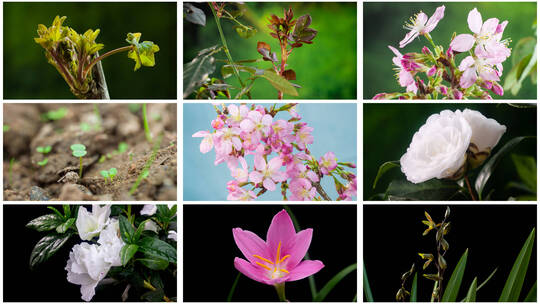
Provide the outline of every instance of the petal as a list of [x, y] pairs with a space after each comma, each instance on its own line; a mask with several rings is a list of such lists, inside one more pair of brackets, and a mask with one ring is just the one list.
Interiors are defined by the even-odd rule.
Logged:
[[80, 292], [81, 290], [81, 298], [86, 301], [90, 301], [93, 297], [95, 294], [95, 289], [98, 283], [96, 280], [93, 284], [85, 285], [81, 285]]
[[251, 132], [254, 129], [255, 125], [250, 119], [245, 119], [240, 123], [240, 127], [243, 131], [247, 132]]
[[468, 19], [467, 19], [469, 27], [472, 32], [477, 34], [480, 33], [482, 25], [482, 19], [481, 15], [475, 7], [474, 9], [469, 12]]
[[270, 126], [272, 124], [272, 120], [273, 120], [272, 116], [268, 114], [266, 114], [262, 117], [262, 121], [263, 125]]
[[246, 258], [248, 260], [252, 263], [259, 261], [254, 255], [258, 255], [262, 257], [269, 257], [268, 252], [266, 244], [261, 238], [251, 231], [243, 230], [240, 228], [233, 228], [233, 235], [235, 242], [240, 250]]
[[389, 46], [387, 47], [391, 49], [390, 50], [398, 57], [401, 58], [402, 56], [402, 54], [395, 48], [391, 46]]
[[212, 136], [207, 136], [201, 141], [200, 148], [200, 152], [204, 154], [207, 153], [212, 150], [213, 146], [213, 141]]
[[208, 131], [199, 131], [195, 133], [191, 136], [194, 137], [204, 137], [210, 134]]
[[265, 170], [267, 167], [266, 161], [264, 159], [261, 155], [257, 154], [256, 156], [255, 154], [254, 161], [255, 169], [261, 171]]
[[459, 70], [462, 71], [466, 70], [467, 69], [474, 64], [475, 59], [471, 56], [469, 56], [462, 60], [459, 66]]
[[324, 265], [321, 261], [317, 260], [308, 260], [301, 262], [298, 266], [291, 270], [289, 274], [288, 281], [293, 281], [302, 279], [314, 274], [321, 270], [324, 266]]
[[428, 33], [432, 31], [436, 26], [440, 20], [444, 17], [444, 15], [445, 5], [438, 7], [433, 15], [431, 16], [426, 25], [426, 27], [423, 32], [424, 33]]
[[274, 172], [278, 170], [279, 170], [283, 163], [280, 157], [275, 157], [269, 161], [268, 165], [268, 169], [270, 172]]
[[245, 161], [244, 157], [239, 157], [239, 161], [241, 165], [244, 170], [247, 170], [248, 168], [247, 162]]
[[286, 244], [296, 236], [296, 234], [291, 218], [285, 210], [282, 210], [273, 217], [272, 221], [268, 230], [266, 239], [266, 243], [272, 255], [273, 259], [276, 259], [275, 255], [277, 252], [278, 245], [281, 241], [283, 247]]
[[494, 35], [496, 32], [499, 21], [497, 18], [491, 18], [487, 20], [486, 20], [482, 26], [481, 31], [481, 35], [485, 35], [489, 34], [490, 35]]
[[264, 275], [264, 273], [256, 267], [246, 261], [246, 260], [236, 257], [234, 261], [234, 265], [237, 270], [248, 277], [256, 281], [266, 284], [271, 285], [268, 281]]
[[289, 254], [290, 256], [287, 261], [287, 268], [290, 269], [296, 267], [302, 260], [306, 254], [311, 242], [312, 238], [312, 234], [313, 230], [310, 228], [298, 232], [291, 242], [288, 243], [286, 248], [284, 248], [282, 256]]
[[450, 47], [455, 51], [461, 52], [465, 52], [471, 49], [475, 41], [475, 39], [472, 35], [468, 34], [460, 34], [454, 38], [450, 44]]
[[406, 34], [406, 35], [402, 41], [400, 41], [400, 43], [399, 47], [401, 48], [405, 47], [405, 46], [413, 41], [419, 34], [416, 30], [411, 30], [410, 32]]
[[496, 81], [500, 81], [497, 71], [492, 68], [485, 66], [480, 69], [479, 76], [485, 80]]
[[419, 25], [425, 25], [428, 20], [428, 16], [425, 13], [421, 12], [417, 14], [416, 21], [415, 23]]
[[254, 183], [257, 184], [261, 182], [263, 177], [263, 176], [260, 172], [256, 171], [251, 171], [249, 175], [249, 180]]
[[287, 176], [286, 172], [280, 171], [276, 171], [278, 172], [274, 172], [271, 177], [276, 182], [282, 182], [286, 180], [287, 180]]
[[477, 77], [475, 68], [473, 67], [472, 67], [465, 70], [460, 80], [460, 85], [464, 88], [468, 88], [473, 85], [476, 81]]
[[271, 178], [265, 178], [263, 182], [263, 187], [270, 191], [274, 191], [276, 188], [276, 186], [274, 182]]
[[238, 115], [239, 110], [237, 106], [234, 104], [232, 104], [227, 107], [228, 111], [231, 116], [235, 116]]
[[260, 112], [256, 111], [250, 111], [247, 116], [254, 122], [256, 123], [260, 122], [262, 118], [262, 114]]

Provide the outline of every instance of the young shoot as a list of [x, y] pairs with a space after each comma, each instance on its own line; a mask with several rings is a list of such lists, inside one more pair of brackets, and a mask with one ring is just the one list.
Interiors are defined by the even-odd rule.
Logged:
[[116, 152], [119, 154], [121, 154], [127, 151], [128, 149], [128, 144], [124, 142], [120, 142], [118, 145], [118, 150]]
[[143, 123], [144, 125], [145, 134], [146, 138], [149, 143], [152, 143], [152, 135], [151, 135], [148, 123], [147, 110], [147, 105], [144, 103], [142, 106]]
[[70, 146], [70, 147], [72, 151], [72, 155], [79, 158], [80, 167], [79, 170], [79, 177], [83, 178], [82, 177], [82, 173], [83, 165], [82, 159], [87, 153], [85, 145], [81, 144], [74, 144]]
[[91, 130], [91, 126], [87, 123], [86, 122], [82, 122], [80, 125], [80, 128], [82, 132], [87, 132]]
[[48, 162], [48, 158], [46, 158], [41, 161], [40, 161], [36, 163], [40, 166], [45, 166]]
[[108, 177], [112, 183], [113, 179], [117, 174], [117, 169], [115, 168], [111, 168], [107, 171], [108, 170], [104, 170], [100, 171], [100, 173], [104, 178], [107, 184], [108, 180], [107, 181]]
[[47, 146], [38, 146], [36, 149], [36, 151], [43, 154], [44, 155], [48, 154], [52, 149], [53, 148], [49, 145]]
[[43, 114], [42, 115], [43, 120], [48, 121], [54, 121], [62, 119], [67, 115], [68, 111], [69, 110], [65, 107], [61, 107], [56, 110], [51, 110]]

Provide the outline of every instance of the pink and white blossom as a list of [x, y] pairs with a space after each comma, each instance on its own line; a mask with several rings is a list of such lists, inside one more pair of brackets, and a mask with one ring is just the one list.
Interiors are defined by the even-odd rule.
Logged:
[[254, 183], [258, 184], [262, 182], [264, 188], [270, 191], [274, 191], [276, 187], [275, 183], [281, 182], [287, 179], [285, 172], [279, 170], [282, 165], [282, 161], [279, 157], [275, 157], [267, 163], [263, 157], [259, 155], [255, 155], [255, 167], [256, 171], [252, 171], [249, 175], [249, 180]]
[[424, 35], [434, 30], [438, 23], [444, 16], [445, 5], [444, 5], [437, 8], [435, 12], [429, 19], [427, 15], [421, 11], [413, 17], [410, 18], [411, 23], [405, 25], [404, 28], [410, 30], [406, 35], [402, 41], [400, 41], [400, 48], [402, 48], [413, 41], [414, 39], [420, 35]]

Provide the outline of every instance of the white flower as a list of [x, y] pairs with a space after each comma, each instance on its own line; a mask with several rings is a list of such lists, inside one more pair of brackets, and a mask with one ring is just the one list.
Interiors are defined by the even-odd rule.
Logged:
[[168, 236], [169, 239], [174, 239], [172, 240], [177, 241], [177, 232], [172, 230], [171, 230], [167, 233], [169, 233]]
[[156, 233], [158, 233], [159, 228], [160, 229], [156, 223], [154, 221], [150, 220], [145, 223], [144, 230], [147, 230], [152, 231]]
[[111, 264], [105, 261], [105, 256], [99, 246], [95, 244], [81, 243], [82, 244], [75, 245], [70, 253], [69, 259], [65, 268], [68, 271], [67, 276], [67, 280], [71, 283], [81, 285], [81, 298], [86, 301], [90, 301], [95, 294], [95, 288], [99, 282], [106, 276], [111, 266]]
[[100, 234], [98, 242], [101, 246], [100, 245], [100, 249], [104, 255], [105, 261], [111, 264], [111, 266], [122, 266], [120, 252], [122, 248], [125, 244], [120, 236], [120, 232], [119, 223], [117, 219], [112, 219], [107, 226]]
[[155, 214], [157, 210], [157, 209], [156, 205], [150, 204], [145, 204], [143, 208], [140, 213], [142, 215], [146, 215], [151, 216]]
[[431, 115], [426, 122], [414, 135], [411, 143], [407, 151], [400, 159], [401, 169], [409, 181], [417, 184], [433, 178], [458, 178], [464, 172], [467, 158], [467, 150], [476, 144], [477, 150], [470, 150], [474, 153], [483, 152], [484, 156], [480, 161], [472, 164], [475, 166], [482, 162], [498, 142], [506, 128], [492, 119], [488, 119], [478, 112], [466, 109], [465, 112], [445, 110], [438, 114]]
[[99, 235], [106, 225], [109, 219], [110, 211], [110, 205], [105, 205], [103, 208], [98, 205], [92, 205], [92, 213], [89, 213], [85, 208], [81, 206], [78, 211], [78, 217], [77, 215], [76, 225], [79, 235], [82, 240], [90, 240], [94, 237]]

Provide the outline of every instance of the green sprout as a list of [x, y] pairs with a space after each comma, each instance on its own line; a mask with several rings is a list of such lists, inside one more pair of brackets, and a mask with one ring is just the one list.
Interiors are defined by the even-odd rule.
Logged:
[[91, 127], [88, 123], [84, 122], [83, 121], [80, 125], [80, 127], [81, 131], [86, 132], [90, 131]]
[[117, 174], [117, 169], [115, 168], [111, 168], [107, 171], [108, 170], [104, 170], [100, 171], [100, 173], [104, 178], [107, 183], [107, 178], [109, 178], [112, 183], [113, 179]]
[[118, 145], [118, 148], [117, 153], [120, 154], [121, 154], [127, 151], [128, 149], [128, 144], [124, 142], [120, 142]]
[[59, 120], [63, 118], [67, 115], [68, 111], [69, 110], [65, 107], [61, 107], [60, 109], [54, 110], [49, 111], [41, 115], [44, 120], [54, 121]]
[[129, 161], [131, 162], [132, 161], [135, 154], [132, 152], [130, 153], [129, 154]]
[[40, 166], [45, 166], [48, 162], [48, 158], [46, 158], [41, 161], [40, 161], [36, 163]]
[[8, 125], [3, 125], [3, 132], [8, 132], [10, 130], [10, 126]]
[[147, 105], [144, 103], [142, 106], [143, 123], [144, 125], [145, 134], [146, 138], [149, 143], [152, 143], [152, 138], [149, 127], [148, 123], [147, 114]]
[[36, 149], [36, 151], [43, 154], [44, 155], [48, 154], [52, 149], [53, 148], [49, 145], [48, 146], [44, 146], [44, 147], [40, 146], [39, 145]]
[[139, 112], [138, 111], [141, 107], [141, 105], [139, 104], [134, 103], [132, 104], [128, 104], [128, 109], [133, 113]]
[[74, 144], [70, 146], [70, 147], [72, 151], [72, 155], [79, 158], [80, 167], [79, 171], [79, 175], [82, 179], [82, 172], [83, 166], [82, 157], [86, 155], [87, 154], [86, 147], [82, 144]]

